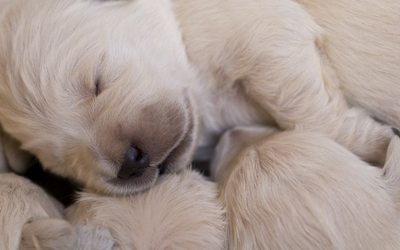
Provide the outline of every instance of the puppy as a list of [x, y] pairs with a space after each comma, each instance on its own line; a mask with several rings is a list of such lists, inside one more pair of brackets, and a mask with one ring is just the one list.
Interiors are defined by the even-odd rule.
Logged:
[[[379, 164], [383, 162], [388, 144], [394, 135], [390, 127], [375, 122], [369, 115], [377, 117], [392, 126], [400, 127], [399, 89], [397, 85], [400, 74], [400, 54], [396, 48], [400, 42], [400, 30], [395, 27], [399, 20], [400, 4], [395, 1], [326, 1], [258, 0], [245, 1], [201, 0], [139, 0], [135, 1], [65, 0], [1, 0], [0, 7], [0, 123], [5, 132], [18, 143], [7, 147], [11, 150], [24, 150], [38, 157], [44, 167], [57, 174], [75, 179], [94, 192], [102, 194], [123, 195], [142, 191], [153, 185], [161, 173], [178, 171], [188, 164], [198, 143], [206, 144], [225, 130], [236, 125], [274, 124], [285, 130], [304, 130], [324, 133], [365, 160]], [[11, 168], [23, 170], [25, 161], [6, 159]], [[20, 153], [7, 153], [5, 157], [12, 158]]]
[[276, 133], [276, 130], [267, 128], [237, 128], [226, 133], [222, 138], [217, 148], [217, 155], [212, 164], [212, 175], [219, 183], [221, 190], [221, 199], [226, 204], [229, 229], [229, 249], [400, 249], [400, 218], [399, 214], [400, 204], [400, 138], [393, 138], [390, 144], [385, 166], [381, 169], [370, 166], [340, 145], [325, 136], [307, 132], [286, 132]]
[[72, 249], [74, 242], [74, 231], [71, 225], [63, 219], [63, 208], [61, 204], [46, 193], [39, 187], [32, 183], [28, 180], [11, 173], [7, 174], [0, 174], [0, 249], [15, 250], [20, 249], [22, 250], [39, 249], [43, 250], [48, 249]]
[[[153, 188], [143, 193], [125, 197], [107, 197], [89, 193], [82, 193], [77, 203], [68, 208], [66, 212], [68, 220], [76, 227], [83, 227], [85, 224], [89, 226], [86, 230], [86, 237], [78, 236], [82, 239], [79, 244], [87, 244], [96, 243], [93, 237], [98, 238], [99, 235], [103, 234], [104, 241], [103, 245], [96, 248], [90, 247], [85, 249], [110, 249], [103, 246], [113, 246], [110, 242], [109, 232], [111, 233], [115, 246], [119, 249], [143, 250], [158, 249], [194, 249], [198, 250], [225, 249], [227, 236], [225, 221], [225, 211], [217, 196], [218, 192], [216, 184], [206, 180], [197, 172], [186, 170], [179, 174], [167, 175], [159, 180]], [[102, 228], [90, 232], [90, 227]]]

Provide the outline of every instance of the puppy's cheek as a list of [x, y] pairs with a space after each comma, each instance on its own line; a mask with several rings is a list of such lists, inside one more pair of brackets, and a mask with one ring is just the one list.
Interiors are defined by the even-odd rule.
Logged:
[[193, 113], [189, 113], [189, 129], [185, 135], [185, 136], [179, 145], [173, 150], [160, 169], [160, 174], [167, 173], [171, 173], [184, 170], [190, 163], [196, 147], [198, 139], [198, 132], [197, 119]]

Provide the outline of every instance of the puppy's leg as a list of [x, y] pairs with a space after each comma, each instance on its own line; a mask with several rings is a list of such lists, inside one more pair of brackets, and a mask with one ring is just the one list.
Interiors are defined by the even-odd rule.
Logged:
[[43, 250], [62, 249], [64, 250], [73, 249], [75, 238], [74, 231], [71, 225], [68, 221], [62, 219], [48, 218], [41, 219], [37, 219], [30, 223], [24, 225], [21, 236], [21, 240], [19, 248], [21, 250]]
[[252, 96], [272, 114], [280, 126], [284, 129], [296, 129], [323, 132], [365, 160], [381, 164], [384, 159], [387, 147], [393, 135], [391, 128], [380, 124], [372, 119], [360, 110], [348, 106], [340, 89], [338, 81], [323, 51], [323, 31], [301, 7], [294, 2], [269, 0], [273, 13], [267, 13], [275, 18], [271, 24], [271, 17], [260, 14], [258, 20], [247, 27], [247, 32], [243, 36], [250, 40], [247, 45], [244, 57], [244, 62], [249, 63], [252, 67], [242, 81]]
[[[51, 230], [43, 231], [47, 227], [43, 218], [62, 218], [62, 214], [63, 208], [61, 204], [35, 184], [24, 178], [11, 173], [6, 174], [0, 174], [0, 249], [8, 249], [13, 250], [18, 249], [21, 239], [21, 233], [23, 230], [29, 239], [24, 246], [35, 246], [35, 240], [28, 237], [35, 234], [42, 236], [56, 232]], [[41, 231], [36, 232], [35, 228], [41, 228]], [[36, 220], [43, 221], [35, 223]]]

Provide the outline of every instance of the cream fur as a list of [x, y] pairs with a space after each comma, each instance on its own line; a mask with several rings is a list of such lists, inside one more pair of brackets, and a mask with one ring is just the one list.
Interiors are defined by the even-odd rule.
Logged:
[[120, 249], [115, 244], [111, 234], [108, 229], [103, 226], [97, 227], [92, 225], [85, 223], [77, 227], [76, 226], [76, 231], [77, 239], [74, 246], [74, 250], [116, 250]]
[[33, 165], [34, 159], [32, 155], [25, 151], [20, 149], [21, 143], [13, 138], [8, 134], [4, 132], [0, 125], [0, 173], [6, 173], [11, 171], [8, 166], [12, 166], [12, 171], [19, 173], [24, 173]]
[[229, 229], [229, 249], [376, 249], [400, 249], [400, 229], [399, 202], [400, 186], [398, 181], [400, 177], [400, 139], [396, 137], [392, 139], [387, 156], [387, 161], [383, 170], [368, 165], [343, 147], [325, 136], [307, 132], [287, 132], [275, 133], [272, 129], [252, 128], [238, 128], [225, 133], [217, 148], [217, 157], [213, 162], [213, 176], [219, 183], [221, 190], [221, 199], [226, 204]]
[[0, 249], [14, 250], [48, 250], [52, 249], [63, 250], [114, 250], [118, 249], [133, 250], [193, 249], [216, 250], [225, 249], [227, 242], [227, 230], [223, 205], [218, 199], [218, 192], [217, 185], [207, 180], [198, 173], [190, 170], [185, 170], [178, 174], [171, 174], [159, 179], [154, 187], [146, 192], [124, 197], [107, 197], [89, 193], [81, 193], [77, 202], [66, 210], [68, 221], [63, 219], [62, 206], [40, 188], [29, 181], [14, 174], [0, 174], [0, 181], [0, 222], [1, 226], [0, 237]]
[[[158, 178], [157, 166], [164, 162], [169, 172], [177, 171], [190, 162], [199, 134], [203, 143], [209, 143], [211, 138], [236, 125], [275, 124], [285, 130], [304, 130], [324, 133], [365, 160], [379, 164], [383, 162], [388, 144], [393, 135], [390, 127], [375, 122], [370, 116], [375, 116], [395, 127], [400, 127], [400, 110], [398, 82], [400, 75], [399, 53], [397, 48], [400, 43], [399, 17], [400, 5], [397, 1], [327, 1], [257, 0], [245, 1], [228, 0], [141, 0], [133, 1], [59, 0], [49, 1], [3, 0], [0, 15], [0, 123], [7, 133], [21, 143], [21, 148], [37, 156], [45, 168], [60, 175], [76, 179], [95, 192], [105, 194], [129, 194], [149, 188]], [[124, 182], [115, 178], [127, 147], [133, 144], [140, 147], [142, 151], [149, 155], [151, 168], [141, 177]]]
[[[76, 236], [74, 229], [69, 222], [63, 219], [46, 218], [36, 220], [31, 223], [24, 225], [21, 236], [21, 241], [19, 247], [20, 250], [79, 250], [74, 247], [75, 246]], [[90, 248], [94, 250], [96, 248]]]
[[[180, 34], [168, 1], [161, 0], [141, 0], [130, 3], [122, 1], [53, 1], [41, 0], [33, 2], [16, 0], [2, 8], [0, 19], [0, 122], [6, 132], [22, 143], [21, 148], [37, 156], [44, 167], [59, 175], [71, 177], [99, 193], [123, 194], [141, 191], [152, 186], [158, 177], [158, 165], [164, 162], [172, 172], [187, 165], [194, 150], [197, 139], [197, 113], [189, 87], [195, 81], [193, 72], [187, 60]], [[116, 178], [126, 150], [132, 144], [139, 147], [143, 152], [149, 155], [151, 168], [142, 176], [125, 181]], [[25, 40], [29, 37], [28, 47]]]
[[[40, 188], [28, 180], [11, 173], [6, 174], [0, 174], [0, 249], [14, 250], [21, 249], [27, 250], [30, 249], [70, 249], [67, 247], [72, 247], [74, 237], [73, 228], [63, 219], [62, 210], [63, 208], [61, 204], [47, 194]], [[65, 239], [59, 242], [58, 238]]]
[[[85, 224], [103, 227], [103, 235], [108, 229], [117, 246], [122, 249], [137, 250], [148, 250], [155, 249], [160, 250], [169, 249], [180, 250], [192, 249], [201, 250], [224, 249], [226, 242], [225, 212], [217, 198], [218, 193], [216, 184], [205, 180], [200, 174], [186, 169], [183, 173], [167, 175], [160, 179], [153, 188], [143, 193], [125, 197], [106, 197], [88, 193], [82, 193], [77, 203], [66, 210], [67, 218], [74, 226], [81, 226]], [[98, 236], [101, 231], [88, 231], [89, 238], [84, 237], [82, 241], [95, 242], [90, 238]], [[109, 245], [109, 240], [104, 242]]]

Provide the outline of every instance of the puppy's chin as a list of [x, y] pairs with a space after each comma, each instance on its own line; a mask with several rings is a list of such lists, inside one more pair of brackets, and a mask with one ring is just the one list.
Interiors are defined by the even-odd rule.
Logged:
[[122, 179], [117, 177], [108, 178], [104, 178], [105, 190], [104, 194], [125, 195], [131, 194], [143, 191], [148, 189], [155, 183], [158, 178], [160, 171], [158, 167], [150, 167], [146, 168], [142, 174], [137, 176], [133, 175], [126, 179]]

